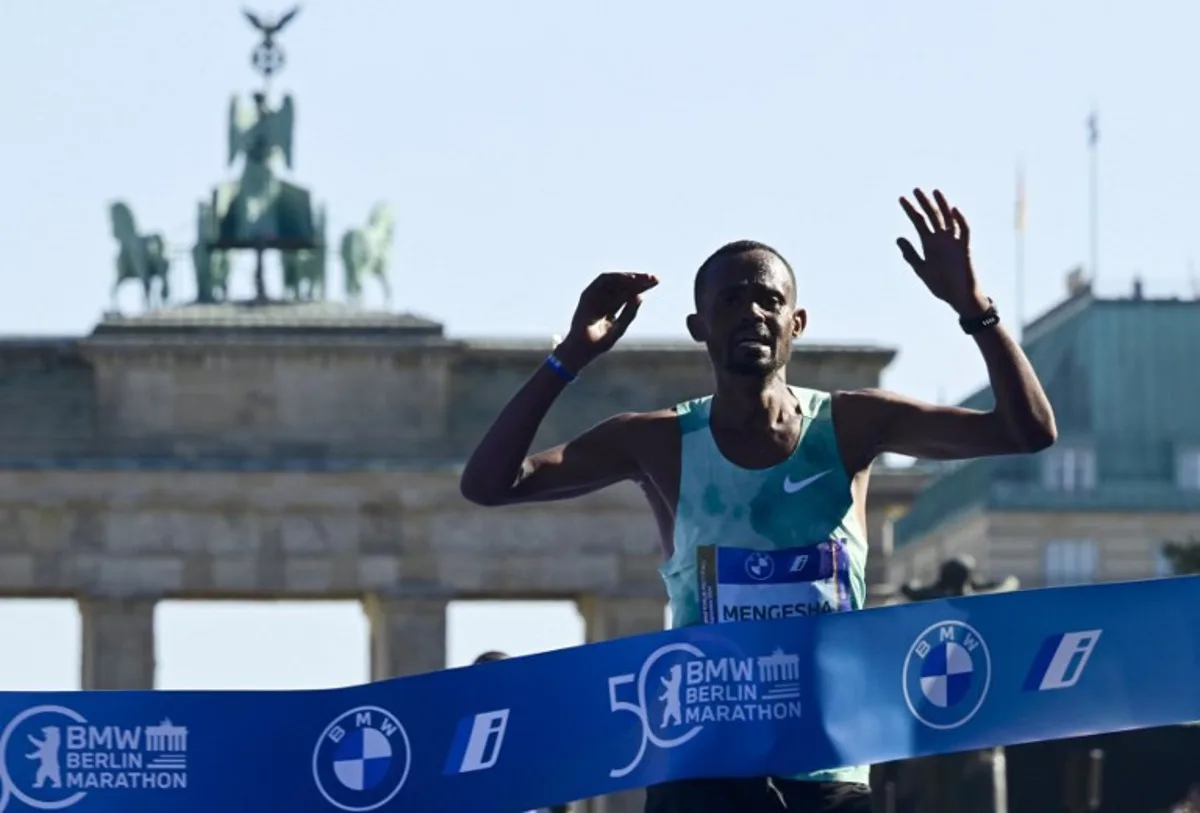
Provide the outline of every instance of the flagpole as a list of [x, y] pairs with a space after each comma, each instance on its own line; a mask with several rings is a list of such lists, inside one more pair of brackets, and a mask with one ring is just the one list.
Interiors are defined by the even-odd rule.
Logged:
[[1097, 112], [1093, 106], [1093, 110], [1088, 119], [1089, 173], [1090, 235], [1090, 263], [1089, 274], [1091, 286], [1095, 290], [1098, 273], [1098, 141], [1099, 137]]
[[1025, 323], [1025, 247], [1024, 242], [1025, 220], [1025, 191], [1024, 168], [1022, 163], [1018, 163], [1016, 177], [1016, 193], [1014, 222], [1015, 282], [1015, 309], [1018, 340], [1022, 340]]

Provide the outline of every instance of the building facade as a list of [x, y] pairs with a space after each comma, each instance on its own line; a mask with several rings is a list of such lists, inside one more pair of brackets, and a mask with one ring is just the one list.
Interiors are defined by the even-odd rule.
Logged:
[[[1200, 381], [1191, 368], [1200, 347], [1200, 300], [1144, 299], [1138, 284], [1130, 298], [1101, 299], [1079, 285], [1069, 298], [1027, 327], [1022, 342], [1054, 406], [1059, 430], [1059, 443], [1039, 455], [1004, 457], [947, 465], [893, 528], [892, 578], [898, 581], [932, 578], [941, 562], [954, 555], [971, 554], [987, 575], [1019, 577], [1023, 588], [1169, 576], [1162, 546], [1200, 534], [1200, 393]], [[989, 388], [968, 398], [963, 405], [987, 410], [992, 402]]]

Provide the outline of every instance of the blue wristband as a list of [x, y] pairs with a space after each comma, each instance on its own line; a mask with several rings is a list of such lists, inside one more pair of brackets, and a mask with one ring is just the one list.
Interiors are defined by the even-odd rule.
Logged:
[[545, 364], [559, 376], [569, 383], [576, 379], [576, 375], [568, 370], [564, 364], [552, 353], [545, 359]]

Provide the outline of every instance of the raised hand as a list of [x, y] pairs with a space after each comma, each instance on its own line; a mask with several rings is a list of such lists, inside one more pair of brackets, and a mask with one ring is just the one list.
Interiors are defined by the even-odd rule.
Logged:
[[939, 190], [932, 192], [936, 207], [921, 189], [915, 189], [913, 193], [924, 215], [906, 198], [900, 198], [900, 203], [916, 230], [921, 242], [920, 254], [906, 238], [898, 238], [897, 243], [904, 258], [934, 296], [952, 306], [960, 316], [974, 316], [986, 311], [989, 305], [978, 284], [971, 261], [969, 247], [970, 231], [966, 219], [958, 209], [950, 206]]
[[626, 331], [638, 312], [645, 292], [659, 283], [658, 278], [651, 274], [636, 272], [607, 272], [598, 276], [582, 293], [571, 323], [571, 328], [558, 354], [565, 363], [582, 366], [612, 347]]

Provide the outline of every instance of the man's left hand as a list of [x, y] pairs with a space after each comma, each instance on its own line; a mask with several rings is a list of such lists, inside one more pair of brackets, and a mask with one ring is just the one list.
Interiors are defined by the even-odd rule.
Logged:
[[921, 189], [914, 189], [914, 195], [924, 215], [906, 198], [900, 198], [900, 204], [916, 229], [921, 243], [920, 254], [906, 238], [898, 238], [897, 243], [903, 256], [933, 295], [950, 305], [962, 317], [976, 316], [986, 311], [990, 304], [976, 282], [969, 251], [969, 226], [959, 210], [950, 206], [940, 191], [933, 191], [934, 205]]

